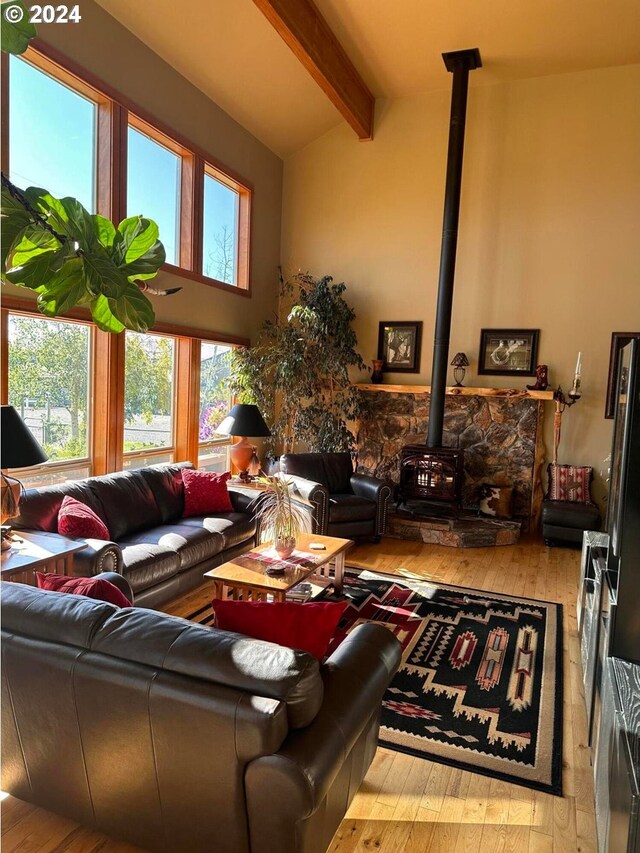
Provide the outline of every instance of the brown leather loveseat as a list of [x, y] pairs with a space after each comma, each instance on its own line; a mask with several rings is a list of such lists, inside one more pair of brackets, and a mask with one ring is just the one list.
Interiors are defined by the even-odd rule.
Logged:
[[252, 496], [229, 489], [234, 511], [195, 517], [183, 518], [184, 494], [181, 469], [194, 467], [189, 461], [175, 464], [151, 466], [38, 489], [27, 490], [20, 501], [20, 515], [10, 521], [15, 529], [57, 532], [58, 511], [66, 494], [90, 506], [107, 525], [113, 541], [88, 539], [84, 548], [74, 555], [74, 571], [76, 575], [91, 576], [103, 571], [114, 571], [125, 575], [133, 590], [136, 606], [155, 607], [198, 586], [205, 571], [230, 559], [255, 545], [256, 527], [255, 514], [251, 505]]
[[377, 744], [381, 699], [400, 662], [400, 644], [386, 628], [368, 623], [355, 629], [323, 666], [306, 653], [195, 624], [147, 609], [117, 607], [78, 596], [47, 592], [22, 584], [3, 582], [2, 587], [2, 671], [3, 791], [152, 851], [180, 853], [324, 853], [371, 763]]

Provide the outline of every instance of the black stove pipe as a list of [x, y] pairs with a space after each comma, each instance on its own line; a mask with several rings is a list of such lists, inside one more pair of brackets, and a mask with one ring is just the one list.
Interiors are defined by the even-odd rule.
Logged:
[[458, 229], [469, 71], [482, 66], [479, 50], [475, 48], [445, 53], [443, 59], [447, 70], [453, 73], [453, 79], [444, 208], [442, 241], [435, 329], [427, 445], [433, 448], [442, 447], [443, 429], [454, 282]]

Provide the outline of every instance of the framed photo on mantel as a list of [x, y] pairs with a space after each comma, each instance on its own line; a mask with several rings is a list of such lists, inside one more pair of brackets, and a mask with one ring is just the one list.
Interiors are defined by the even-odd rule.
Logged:
[[409, 322], [399, 321], [379, 322], [378, 351], [378, 359], [384, 360], [383, 372], [394, 372], [418, 373], [420, 369], [420, 361], [422, 326], [422, 321]]
[[508, 329], [482, 329], [481, 333], [478, 374], [482, 375], [515, 376], [534, 376], [537, 362], [538, 343], [540, 330]]

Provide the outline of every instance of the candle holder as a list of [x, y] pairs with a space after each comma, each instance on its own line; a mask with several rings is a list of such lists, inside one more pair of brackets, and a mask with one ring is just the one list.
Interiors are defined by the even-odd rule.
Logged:
[[554, 440], [553, 463], [556, 466], [558, 459], [558, 450], [560, 441], [562, 420], [562, 416], [566, 408], [570, 407], [579, 401], [582, 395], [581, 388], [581, 378], [577, 375], [575, 375], [572, 386], [566, 397], [561, 385], [556, 389], [553, 396], [555, 402], [554, 423]]

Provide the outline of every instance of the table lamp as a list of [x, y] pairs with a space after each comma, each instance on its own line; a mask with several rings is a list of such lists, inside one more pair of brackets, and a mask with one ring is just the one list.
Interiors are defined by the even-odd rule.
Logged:
[[453, 374], [456, 381], [455, 387], [462, 387], [462, 383], [464, 379], [466, 368], [470, 364], [466, 355], [464, 352], [459, 352], [454, 357], [450, 364], [454, 369]]
[[230, 449], [230, 459], [238, 470], [238, 476], [241, 481], [247, 482], [252, 479], [249, 470], [252, 461], [257, 460], [256, 447], [247, 441], [247, 436], [256, 437], [269, 437], [271, 433], [257, 406], [252, 404], [236, 404], [217, 428], [215, 432], [227, 435], [241, 437], [240, 442], [232, 445]]
[[2, 405], [0, 418], [1, 440], [0, 465], [1, 485], [1, 519], [2, 523], [18, 514], [20, 498], [23, 487], [19, 480], [8, 476], [4, 473], [4, 469], [28, 467], [46, 462], [49, 458], [32, 434], [14, 407], [9, 405]]

